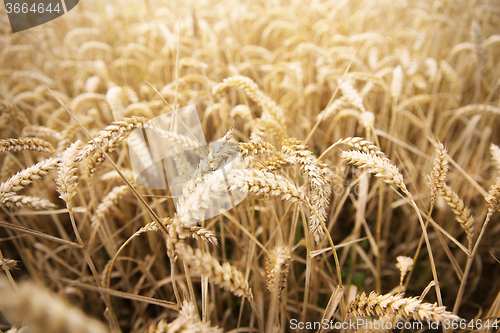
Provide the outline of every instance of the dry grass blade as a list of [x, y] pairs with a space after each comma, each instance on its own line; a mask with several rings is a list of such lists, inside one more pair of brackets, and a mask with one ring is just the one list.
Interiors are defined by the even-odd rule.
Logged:
[[0, 227], [1, 227], [28, 234], [33, 235], [33, 236], [42, 238], [59, 243], [60, 244], [79, 249], [83, 248], [82, 246], [76, 243], [69, 241], [38, 231], [20, 226], [0, 221]]

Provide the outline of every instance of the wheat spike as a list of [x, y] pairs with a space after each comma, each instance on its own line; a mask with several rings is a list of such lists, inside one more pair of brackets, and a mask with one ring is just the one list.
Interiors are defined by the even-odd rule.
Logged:
[[3, 314], [13, 323], [20, 324], [25, 320], [29, 323], [29, 332], [38, 333], [43, 333], [47, 332], [60, 333], [74, 332], [75, 333], [104, 333], [108, 332], [104, 325], [96, 320], [88, 317], [82, 312], [61, 299], [41, 286], [37, 286], [30, 282], [24, 282], [19, 285], [19, 290], [13, 290], [6, 278], [0, 278], [0, 308]]
[[372, 142], [360, 137], [349, 137], [347, 138], [338, 140], [334, 145], [345, 144], [360, 151], [367, 153], [376, 155], [380, 157], [385, 157], [385, 153], [378, 147], [373, 143]]
[[314, 210], [310, 220], [310, 230], [317, 242], [324, 238], [325, 234], [322, 225], [326, 220], [327, 214], [327, 210], [329, 203], [329, 196], [331, 193], [330, 185], [331, 181], [326, 170], [328, 165], [318, 161], [300, 140], [293, 139], [286, 139], [283, 143], [282, 152], [284, 159], [291, 163], [300, 165], [302, 171], [307, 175], [309, 183], [309, 193], [310, 201]]
[[489, 194], [486, 198], [487, 204], [488, 202], [488, 207], [493, 210], [500, 211], [500, 177], [499, 177], [491, 188], [489, 192]]
[[8, 207], [15, 208], [23, 208], [23, 207], [36, 209], [37, 210], [42, 210], [55, 209], [57, 206], [46, 199], [35, 197], [20, 195], [16, 195], [15, 192], [9, 192], [7, 193], [0, 193], [0, 203]]
[[403, 176], [399, 172], [398, 168], [391, 164], [387, 158], [365, 153], [366, 152], [350, 151], [341, 151], [341, 157], [345, 159], [348, 163], [356, 165], [369, 170], [369, 172], [375, 174], [376, 177], [382, 178], [387, 183], [397, 185], [409, 198], [413, 198], [404, 183]]
[[268, 195], [277, 196], [284, 200], [292, 202], [301, 202], [310, 207], [309, 201], [292, 183], [282, 176], [274, 174], [270, 171], [254, 169], [234, 170], [235, 177], [231, 178], [231, 189], [237, 188], [245, 192], [249, 192], [256, 195]]
[[397, 101], [401, 95], [402, 90], [403, 86], [403, 72], [402, 68], [399, 64], [394, 70], [392, 79], [390, 93], [391, 91], [391, 96], [395, 102], [396, 101]]
[[40, 175], [44, 175], [48, 173], [48, 171], [56, 167], [61, 159], [51, 157], [49, 158], [16, 173], [16, 174], [8, 179], [0, 185], [0, 194], [4, 194], [10, 192], [16, 192], [20, 190], [25, 186], [31, 184], [32, 181], [41, 178]]
[[107, 127], [94, 138], [95, 143], [90, 141], [84, 155], [89, 157], [87, 168], [87, 175], [90, 177], [104, 160], [104, 156], [102, 151], [95, 144], [100, 145], [104, 152], [108, 153], [114, 150], [117, 144], [125, 139], [130, 133], [134, 129], [143, 127], [149, 119], [141, 117], [132, 117], [119, 121], [117, 121]]
[[466, 233], [468, 241], [470, 247], [474, 233], [474, 218], [473, 216], [463, 202], [455, 192], [447, 185], [443, 183], [443, 187], [438, 188], [438, 192], [445, 200], [452, 210], [455, 215], [457, 220]]
[[447, 151], [442, 143], [437, 143], [435, 146], [435, 154], [434, 158], [433, 167], [430, 177], [431, 197], [431, 205], [433, 205], [437, 194], [445, 185], [445, 181], [447, 174], [448, 168]]
[[16, 151], [27, 150], [33, 150], [41, 152], [53, 153], [54, 149], [50, 143], [44, 140], [37, 138], [25, 137], [27, 138], [9, 139], [0, 139], [0, 152]]
[[253, 156], [260, 154], [263, 154], [276, 152], [276, 148], [271, 144], [263, 141], [256, 142], [251, 141], [247, 143], [239, 143], [239, 144], [241, 151], [242, 157], [246, 157]]
[[24, 137], [51, 137], [61, 141], [62, 138], [61, 133], [50, 128], [43, 126], [31, 125], [23, 128], [21, 135]]
[[490, 147], [490, 150], [492, 157], [493, 160], [497, 169], [500, 170], [500, 147], [492, 143]]
[[244, 296], [251, 302], [253, 299], [253, 295], [248, 283], [244, 278], [242, 273], [228, 263], [221, 264], [207, 252], [203, 253], [198, 249], [194, 250], [190, 247], [182, 243], [177, 243], [175, 247], [176, 251], [185, 262], [189, 264], [194, 274], [205, 275], [209, 277], [215, 284], [219, 285], [225, 289], [232, 292], [235, 296]]
[[256, 83], [248, 77], [242, 76], [234, 76], [225, 79], [214, 87], [212, 91], [214, 95], [230, 87], [238, 87], [244, 90], [249, 97], [263, 109], [262, 120], [272, 120], [278, 124], [279, 124], [278, 129], [282, 136], [286, 133], [286, 123], [284, 111], [269, 97], [261, 91]]
[[128, 185], [123, 185], [121, 186], [117, 186], [112, 189], [102, 200], [100, 204], [98, 205], [94, 216], [91, 217], [93, 226], [97, 226], [102, 220], [111, 207], [112, 207], [126, 194], [129, 189]]
[[179, 332], [194, 333], [198, 332], [202, 333], [222, 333], [224, 329], [219, 329], [217, 326], [213, 327], [210, 326], [210, 322], [201, 322], [196, 312], [194, 304], [184, 301], [182, 305], [182, 308], [177, 318], [169, 324], [165, 319], [160, 320], [158, 323], [154, 323], [149, 326], [148, 333], [170, 333]]
[[69, 204], [71, 200], [76, 194], [77, 186], [78, 186], [76, 173], [78, 168], [78, 163], [81, 159], [81, 155], [80, 150], [83, 143], [79, 140], [78, 140], [63, 152], [59, 166], [56, 179], [57, 189], [60, 194], [60, 198]]
[[459, 317], [446, 310], [445, 306], [437, 306], [436, 304], [424, 303], [416, 297], [403, 298], [403, 294], [389, 295], [391, 294], [382, 295], [372, 292], [367, 296], [364, 292], [355, 298], [349, 305], [347, 310], [349, 314], [356, 316], [368, 316], [375, 315], [380, 316], [393, 315], [397, 318], [408, 319], [412, 318], [419, 321], [428, 321], [442, 322], [445, 320], [458, 320]]
[[277, 286], [277, 294], [279, 298], [282, 291], [286, 286], [287, 277], [289, 272], [289, 263], [291, 259], [290, 252], [288, 248], [280, 247], [275, 247], [271, 252], [266, 261], [266, 271], [267, 275], [266, 282], [267, 288], [272, 294]]

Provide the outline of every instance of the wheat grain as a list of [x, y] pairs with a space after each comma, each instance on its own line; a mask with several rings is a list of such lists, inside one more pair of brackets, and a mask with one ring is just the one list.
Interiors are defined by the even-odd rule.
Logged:
[[331, 193], [330, 185], [331, 181], [326, 170], [329, 166], [317, 160], [301, 141], [293, 139], [288, 139], [283, 142], [282, 153], [285, 160], [292, 164], [300, 165], [301, 169], [307, 177], [310, 185], [309, 194], [310, 199], [313, 209], [313, 213], [310, 218], [310, 230], [317, 242], [324, 238], [325, 234], [322, 225], [326, 220], [327, 214], [327, 210], [329, 203], [329, 196]]

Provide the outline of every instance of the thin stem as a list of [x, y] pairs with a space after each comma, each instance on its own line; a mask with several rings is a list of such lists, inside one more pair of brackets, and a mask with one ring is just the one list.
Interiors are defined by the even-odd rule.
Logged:
[[483, 237], [487, 226], [494, 212], [495, 211], [489, 207], [485, 221], [483, 224], [481, 231], [477, 239], [471, 254], [467, 260], [466, 267], [464, 273], [459, 289], [455, 304], [453, 310], [453, 314], [457, 314], [460, 307], [463, 296], [465, 289], [466, 284], [474, 259], [479, 247], [479, 244]]
[[[418, 258], [424, 239], [424, 235], [422, 234], [417, 247], [413, 260], [413, 267], [417, 266], [416, 265], [416, 262]], [[430, 219], [434, 206], [434, 204], [432, 204], [428, 213], [425, 225], [425, 229], [427, 230]], [[404, 286], [404, 290], [407, 290], [408, 285], [412, 275], [413, 270], [410, 270], [407, 275], [406, 281]]]
[[[72, 227], [78, 242], [83, 248], [82, 249], [85, 259], [93, 275], [97, 285], [100, 288], [102, 288], [99, 275], [91, 258], [88, 252], [88, 250], [85, 246], [83, 242], [77, 227], [75, 220], [71, 202], [66, 202], [66, 205], [69, 212]], [[121, 332], [120, 326], [112, 308], [110, 300], [109, 295], [102, 293], [101, 294], [106, 305], [110, 319], [114, 329], [118, 332]]]

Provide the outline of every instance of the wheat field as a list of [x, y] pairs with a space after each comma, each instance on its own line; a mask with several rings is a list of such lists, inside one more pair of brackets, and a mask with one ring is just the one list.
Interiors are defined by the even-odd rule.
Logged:
[[[495, 332], [500, 314], [500, 68], [500, 2], [492, 0], [415, 0], [237, 1], [83, 0], [72, 10], [56, 20], [13, 35], [3, 6], [0, 11], [0, 313], [0, 332], [147, 332], [318, 332], [427, 331], [436, 323], [442, 332]], [[202, 150], [192, 138], [166, 129], [162, 133], [172, 151], [193, 150], [198, 159], [174, 158], [175, 165], [188, 180], [180, 195], [173, 195], [170, 190], [146, 189], [136, 179], [130, 157], [131, 133], [151, 129], [150, 120], [189, 105], [195, 105], [206, 142], [220, 141], [221, 145]], [[210, 218], [203, 218], [221, 190], [244, 193], [247, 198]], [[225, 187], [217, 185], [217, 172], [235, 154], [242, 158], [230, 171], [231, 178]], [[353, 328], [317, 327], [317, 323], [344, 323], [361, 318], [364, 324]], [[396, 328], [396, 323], [422, 323], [421, 328]], [[371, 324], [392, 324], [379, 330]]]

